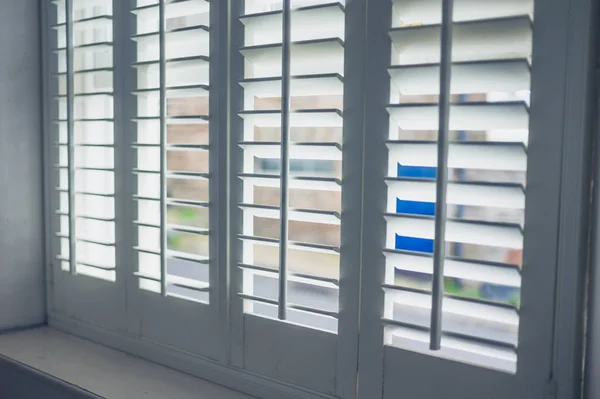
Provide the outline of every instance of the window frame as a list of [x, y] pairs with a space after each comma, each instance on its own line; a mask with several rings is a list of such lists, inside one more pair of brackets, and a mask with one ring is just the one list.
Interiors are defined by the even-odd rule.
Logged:
[[[218, 85], [230, 90], [220, 90], [215, 103], [219, 104], [216, 119], [222, 136], [215, 162], [222, 174], [217, 181], [217, 197], [226, 199], [217, 213], [217, 237], [222, 244], [212, 254], [225, 261], [210, 276], [218, 280], [216, 304], [220, 331], [227, 346], [224, 358], [216, 362], [147, 342], [132, 334], [136, 322], [128, 320], [124, 312], [114, 315], [114, 330], [124, 330], [122, 334], [79, 318], [80, 311], [71, 311], [65, 305], [67, 298], [78, 298], [96, 289], [97, 279], [76, 289], [69, 288], [71, 276], [54, 266], [53, 235], [55, 225], [52, 156], [54, 127], [51, 122], [52, 106], [51, 72], [54, 67], [50, 60], [53, 38], [46, 33], [52, 23], [48, 15], [54, 6], [48, 0], [40, 0], [42, 13], [44, 116], [45, 233], [48, 321], [50, 325], [198, 376], [263, 397], [282, 397], [276, 395], [294, 395], [305, 398], [324, 397], [318, 393], [234, 369], [243, 366], [244, 341], [235, 315], [241, 311], [236, 285], [241, 283], [236, 266], [231, 260], [239, 249], [235, 220], [240, 220], [234, 186], [241, 152], [233, 139], [242, 127], [236, 112], [243, 108], [236, 104], [238, 86], [232, 78], [243, 64], [243, 57], [226, 43], [241, 27], [239, 21], [227, 17], [235, 14], [236, 1], [219, 2], [218, 25], [218, 64], [228, 66], [229, 76], [223, 73], [218, 78]], [[591, 149], [591, 98], [595, 82], [593, 49], [597, 7], [592, 0], [536, 0], [536, 20], [548, 18], [543, 28], [535, 28], [534, 51], [554, 60], [546, 73], [534, 74], [535, 87], [543, 87], [546, 82], [560, 83], [565, 94], [561, 102], [550, 96], [537, 101], [547, 101], [554, 111], [530, 123], [556, 129], [564, 148], [553, 148], [560, 182], [556, 191], [555, 219], [556, 253], [550, 257], [555, 268], [547, 285], [556, 296], [547, 311], [552, 313], [553, 322], [549, 369], [553, 378], [540, 388], [550, 397], [563, 398], [579, 397], [583, 338], [583, 289], [587, 256], [588, 208]], [[360, 259], [356, 265], [341, 266], [341, 283], [348, 287], [339, 293], [349, 305], [346, 325], [351, 326], [358, 320], [359, 310], [378, 312], [378, 298], [359, 297], [360, 273], [370, 268], [372, 256], [381, 257], [372, 247], [374, 238], [367, 234], [369, 209], [364, 198], [369, 191], [370, 171], [366, 152], [355, 146], [351, 153], [357, 161], [343, 165], [344, 191], [359, 194], [342, 196], [342, 208], [346, 218], [345, 227], [357, 231], [342, 242], [340, 265], [346, 264], [342, 257]], [[357, 144], [362, 144], [365, 124], [371, 126], [369, 120], [380, 118], [387, 124], [385, 109], [375, 110], [375, 86], [366, 85], [370, 73], [382, 59], [375, 46], [368, 46], [367, 31], [377, 25], [374, 12], [367, 13], [367, 0], [346, 0], [346, 23], [355, 22], [352, 32], [346, 29], [346, 53], [352, 42], [352, 61], [344, 68], [363, 78], [345, 86], [344, 107], [360, 109], [357, 113], [344, 112], [344, 131], [350, 119], [359, 136], [352, 136]], [[337, 363], [344, 375], [353, 375], [359, 358], [368, 360], [372, 344], [363, 345], [364, 340], [379, 339], [369, 328], [363, 329], [366, 317], [361, 317], [361, 346], [357, 333], [338, 335], [339, 345], [349, 351]], [[115, 149], [115, 169], [127, 174], [126, 156], [121, 131], [130, 128], [121, 114], [127, 85], [114, 85]], [[124, 53], [130, 49], [128, 32], [119, 27], [128, 15], [129, 1], [114, 1], [113, 12], [113, 52], [115, 71], [123, 62]], [[121, 227], [116, 228], [117, 242], [129, 242], [127, 221], [133, 217], [133, 205], [124, 205], [127, 180], [116, 174], [116, 218], [121, 220]], [[137, 288], [137, 282], [132, 278], [133, 258], [128, 248], [117, 249], [117, 279], [126, 282], [118, 286], [119, 296]], [[361, 369], [360, 395], [378, 387], [384, 371], [373, 364]], [[353, 397], [356, 384], [352, 379], [341, 378], [336, 393], [343, 398]], [[370, 0], [369, 8], [381, 3], [387, 6], [390, 0]], [[371, 284], [380, 277], [362, 278], [362, 284]], [[367, 95], [349, 99], [351, 91], [363, 92]], [[528, 272], [524, 267], [524, 278], [531, 281], [535, 272]], [[526, 250], [526, 258], [532, 259], [535, 255], [532, 250]], [[113, 82], [125, 81], [124, 72]], [[529, 298], [525, 289], [525, 300], [535, 301], [534, 294]], [[364, 57], [374, 50], [376, 57]]]

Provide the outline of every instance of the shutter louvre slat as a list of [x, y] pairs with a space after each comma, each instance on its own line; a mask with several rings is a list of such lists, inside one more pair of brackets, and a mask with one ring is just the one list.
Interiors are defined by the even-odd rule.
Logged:
[[[94, 264], [90, 263], [83, 260], [78, 260], [77, 263], [78, 265], [82, 265], [87, 267], [94, 268], [106, 271], [115, 271], [117, 267], [113, 266]], [[62, 262], [69, 262], [69, 257], [57, 256], [56, 259]]]
[[[532, 26], [531, 19], [527, 16], [472, 21], [460, 23], [455, 23], [453, 30], [453, 39], [452, 58], [453, 62], [477, 60], [488, 60], [506, 58], [530, 58], [532, 39]], [[396, 28], [390, 30], [390, 34], [394, 47], [398, 53], [398, 58], [402, 63], [407, 60], [406, 64], [415, 64], [439, 62], [440, 56], [440, 25], [435, 25], [414, 27]]]
[[[487, 321], [518, 327], [519, 321], [518, 313], [513, 309], [505, 307], [500, 304], [496, 305], [490, 302], [486, 303], [482, 301], [470, 300], [466, 298], [449, 297], [445, 296], [442, 310], [444, 315], [450, 314], [467, 318], [473, 318], [478, 320]], [[401, 287], [383, 284], [382, 287], [388, 296], [398, 305], [411, 308], [418, 308], [431, 311], [431, 294], [412, 291]]]
[[[475, 142], [471, 143], [461, 142], [450, 143], [448, 167], [454, 168], [511, 171], [526, 171], [527, 161], [525, 146], [521, 143], [493, 143]], [[437, 167], [436, 155], [437, 151], [435, 142], [389, 141], [388, 146], [391, 160], [405, 166], [412, 165], [426, 167]]]
[[[323, 160], [341, 160], [342, 156], [341, 146], [336, 143], [324, 143], [313, 142], [309, 143], [294, 143], [290, 144], [290, 159]], [[244, 150], [246, 154], [261, 158], [274, 159], [279, 158], [280, 148], [280, 144], [272, 142], [239, 142], [239, 146]]]
[[[290, 241], [289, 246], [290, 249], [303, 250], [311, 252], [331, 254], [339, 255], [339, 248], [335, 246], [301, 242], [296, 242]], [[279, 240], [274, 238], [260, 237], [244, 235], [238, 235], [238, 238], [246, 242], [258, 244], [268, 246], [279, 246]]]
[[[513, 184], [496, 184], [483, 182], [475, 183], [471, 183], [453, 182], [448, 182], [447, 204], [459, 205], [521, 209], [525, 209], [525, 193], [521, 185]], [[394, 178], [387, 178], [386, 182], [388, 186], [388, 195], [403, 200], [435, 203], [435, 185], [434, 181], [418, 181], [410, 179]]]
[[[209, 93], [209, 89], [207, 85], [180, 85], [176, 86], [167, 86], [165, 92], [166, 90], [166, 97], [169, 99], [179, 98], [198, 97], [206, 97]], [[154, 97], [159, 95], [159, 88], [150, 88], [146, 89], [135, 90], [133, 94], [140, 96]]]
[[[340, 223], [340, 217], [339, 213], [332, 211], [328, 211], [304, 209], [298, 209], [290, 208], [289, 213], [289, 220], [292, 221], [339, 225]], [[238, 205], [243, 211], [253, 215], [255, 217], [275, 219], [279, 219], [280, 208], [275, 206], [258, 205], [242, 203]]]
[[[447, 277], [512, 287], [520, 288], [521, 284], [521, 278], [520, 273], [517, 267], [513, 265], [501, 264], [490, 262], [485, 262], [471, 261], [453, 258], [447, 258], [445, 264], [445, 270], [444, 275]], [[405, 271], [431, 275], [433, 271], [433, 262], [431, 255], [419, 253], [412, 253], [391, 249], [385, 249], [384, 253], [387, 265], [396, 269]]]
[[[181, 252], [172, 250], [167, 250], [167, 257], [170, 258], [205, 264], [209, 262], [209, 258], [204, 256]], [[141, 247], [137, 246], [132, 249], [138, 252], [145, 253], [158, 256], [161, 254], [159, 250], [154, 250]]]
[[[290, 303], [289, 302], [287, 308], [309, 313], [316, 314], [333, 318], [337, 318], [337, 313], [323, 310], [301, 305]], [[266, 304], [277, 306], [278, 305], [278, 301], [259, 296], [242, 293], [238, 293], [238, 296], [243, 299]]]
[[[528, 59], [516, 59], [512, 60], [496, 60], [461, 62], [454, 63], [452, 69], [451, 92], [455, 94], [476, 94], [484, 92], [505, 92], [525, 90], [530, 90], [530, 67]], [[439, 64], [426, 64], [424, 65], [400, 65], [390, 67], [388, 71], [396, 88], [404, 95], [437, 95], [439, 91]]]
[[[522, 231], [520, 226], [506, 223], [498, 223], [474, 221], [454, 220], [447, 219], [446, 228], [446, 241], [450, 242], [516, 249], [522, 249]], [[434, 239], [434, 220], [430, 217], [394, 213], [385, 215], [388, 227], [388, 231], [394, 232], [399, 235], [427, 239]]]
[[[342, 116], [341, 111], [334, 109], [319, 109], [317, 110], [300, 110], [290, 113], [290, 127], [342, 127]], [[281, 119], [279, 111], [242, 111], [238, 113], [244, 120], [261, 127], [280, 127]]]
[[[343, 79], [341, 75], [337, 73], [330, 73], [328, 74], [296, 75], [291, 77], [290, 88], [291, 96], [297, 96], [338, 95], [343, 95]], [[280, 93], [281, 77], [266, 77], [264, 78], [251, 78], [242, 80], [238, 83], [244, 88], [246, 94], [250, 94], [259, 97], [277, 97]]]
[[[170, 19], [184, 17], [190, 14], [201, 13], [205, 13], [209, 11], [209, 1], [205, 0], [185, 0], [181, 1], [170, 1], [165, 4], [165, 18]], [[138, 18], [150, 18], [157, 14], [159, 5], [157, 4], [150, 4], [150, 5], [134, 8], [132, 13], [137, 15]]]
[[[336, 178], [319, 177], [299, 176], [290, 176], [289, 189], [304, 189], [330, 191], [341, 191], [341, 181]], [[277, 175], [271, 175], [248, 173], [243, 173], [238, 175], [239, 178], [245, 182], [261, 187], [271, 187], [276, 188], [280, 187], [279, 176]]]
[[[524, 102], [513, 102], [509, 103], [473, 103], [453, 104], [450, 108], [450, 130], [481, 130], [504, 129], [517, 129], [526, 130], [528, 126], [528, 108]], [[403, 130], [435, 130], [438, 116], [438, 106], [431, 104], [406, 104], [402, 105], [389, 105], [388, 112]]]
[[[335, 289], [339, 289], [339, 281], [336, 279], [300, 273], [289, 271], [289, 281], [305, 283], [322, 287]], [[252, 270], [259, 275], [263, 274], [276, 275], [280, 272], [277, 269], [242, 263], [238, 263], [238, 267], [241, 269], [245, 269]]]
[[[195, 280], [175, 275], [168, 274], [166, 278], [167, 280], [167, 284], [171, 284], [175, 286], [184, 288], [200, 292], [207, 292], [211, 289], [208, 284]], [[134, 275], [141, 278], [147, 279], [152, 281], [161, 282], [161, 277], [157, 274], [154, 275], [146, 273], [135, 272]]]
[[[530, 0], [454, 0], [453, 9], [453, 22], [460, 22], [496, 18], [511, 17], [523, 15], [529, 15], [532, 19], [533, 15], [534, 1]], [[392, 0], [397, 13], [401, 15], [401, 19], [402, 23], [407, 25], [414, 24], [431, 24], [440, 23], [441, 19], [441, 0]]]

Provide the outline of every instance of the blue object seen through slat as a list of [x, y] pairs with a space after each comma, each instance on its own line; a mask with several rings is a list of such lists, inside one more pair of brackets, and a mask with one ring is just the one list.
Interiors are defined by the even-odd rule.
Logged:
[[[403, 236], [396, 234], [395, 241], [395, 249], [402, 250], [426, 253], [432, 253], [434, 240]], [[435, 215], [435, 203], [430, 202], [410, 201], [396, 199], [396, 213], [416, 215], [424, 215], [431, 216]], [[403, 178], [411, 178], [432, 179], [436, 179], [436, 167], [405, 166], [398, 164], [397, 173], [398, 177]]]

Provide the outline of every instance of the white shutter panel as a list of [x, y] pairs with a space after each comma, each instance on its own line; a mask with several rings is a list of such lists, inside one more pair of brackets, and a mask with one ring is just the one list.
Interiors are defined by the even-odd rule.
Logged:
[[[389, 33], [392, 41], [392, 58], [389, 70], [391, 86], [390, 127], [387, 185], [387, 226], [384, 318], [385, 344], [512, 373], [516, 372], [521, 278], [520, 269], [522, 255], [529, 116], [528, 110], [532, 35], [533, 1], [455, 1], [452, 52], [450, 125], [450, 141], [447, 165], [437, 165], [438, 96], [440, 87], [441, 0], [396, 0], [393, 4], [393, 26]], [[429, 351], [432, 301], [431, 292], [437, 171], [439, 167], [448, 167], [445, 278], [445, 296], [442, 309], [442, 348], [438, 351]]]
[[[341, 231], [342, 212], [360, 212], [355, 207], [342, 207], [342, 157], [360, 151], [344, 123], [345, 90], [344, 74], [350, 52], [345, 51], [346, 22], [359, 8], [346, 9], [344, 2], [325, 0], [247, 1], [232, 5], [233, 14], [238, 20], [232, 22], [231, 76], [232, 111], [237, 113], [232, 119], [231, 163], [234, 174], [231, 208], [233, 269], [232, 274], [232, 364], [253, 373], [330, 395], [350, 397], [356, 386], [356, 357], [352, 343], [356, 333], [356, 290], [348, 278], [350, 267], [341, 267], [341, 245], [350, 241]], [[299, 341], [303, 345], [289, 345]]]
[[134, 94], [137, 100], [136, 135], [134, 145], [137, 155], [137, 163], [134, 173], [137, 177], [137, 191], [134, 197], [137, 204], [138, 268], [139, 288], [168, 296], [207, 303], [209, 299], [209, 131], [208, 127], [209, 71], [209, 3], [203, 0], [169, 1], [139, 0], [134, 11], [137, 29], [133, 38], [137, 46], [136, 60], [137, 84]]
[[[244, 27], [245, 42], [240, 51], [245, 61], [244, 79], [239, 82], [243, 89], [244, 107], [238, 114], [243, 120], [243, 138], [236, 144], [243, 150], [243, 167], [239, 176], [243, 188], [242, 199], [239, 205], [243, 215], [242, 232], [239, 236], [243, 249], [239, 266], [243, 272], [243, 290], [239, 294], [244, 301], [244, 311], [268, 318], [278, 318], [278, 307], [284, 306], [286, 321], [337, 333], [341, 192], [342, 130], [344, 50], [344, 3], [323, 1], [293, 1], [290, 26], [291, 44], [289, 68], [290, 80], [289, 133], [282, 132], [282, 2], [247, 1], [240, 20]], [[280, 191], [282, 158], [281, 134], [289, 134], [289, 178], [285, 192]], [[281, 223], [287, 223], [288, 233], [285, 263], [287, 277], [279, 274], [280, 240]], [[281, 200], [288, 193], [287, 221], [281, 221]], [[279, 299], [284, 289], [288, 299], [283, 304]]]
[[115, 281], [115, 228], [113, 115], [112, 0], [85, 1], [81, 0], [59, 0], [52, 2], [56, 8], [55, 30], [57, 37], [54, 51], [58, 64], [56, 77], [58, 89], [57, 95], [58, 115], [54, 122], [58, 124], [58, 136], [54, 138], [57, 162], [55, 166], [58, 174], [58, 203], [59, 227], [56, 233], [60, 241], [59, 261], [63, 270], [111, 281]]

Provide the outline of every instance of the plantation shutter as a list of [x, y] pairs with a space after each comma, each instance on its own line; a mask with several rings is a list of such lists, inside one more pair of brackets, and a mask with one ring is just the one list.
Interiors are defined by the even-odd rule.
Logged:
[[134, 196], [137, 206], [137, 238], [139, 288], [174, 297], [207, 303], [209, 299], [209, 147], [209, 38], [210, 12], [209, 3], [205, 0], [169, 1], [139, 0], [135, 9], [136, 31], [132, 38], [137, 48], [137, 58], [134, 64], [137, 75], [137, 85], [134, 93], [137, 104], [135, 148], [137, 163], [133, 171], [137, 179], [137, 191]]
[[551, 396], [565, 338], [558, 326], [562, 302], [575, 278], [562, 276], [564, 227], [565, 182], [582, 165], [571, 166], [566, 149], [582, 145], [570, 142], [566, 116], [579, 89], [571, 89], [566, 59], [571, 50], [571, 14], [550, 9], [547, 2], [531, 0], [131, 0], [48, 0], [47, 75], [47, 141], [52, 270], [50, 324], [116, 345], [126, 342], [127, 350], [203, 378], [243, 376], [236, 388], [253, 389], [252, 394], [376, 399], [448, 397], [465, 399]]
[[113, 328], [122, 328], [125, 293], [124, 265], [119, 260], [119, 252], [117, 220], [121, 220], [118, 211], [118, 179], [116, 175], [120, 170], [119, 158], [116, 154], [120, 137], [116, 113], [118, 92], [115, 85], [116, 55], [114, 37], [116, 16], [112, 0], [49, 0], [44, 6], [47, 13], [44, 19], [45, 62], [45, 105], [46, 117], [45, 138], [47, 179], [49, 261], [54, 266], [49, 276], [54, 294], [50, 306], [51, 311], [66, 318], [72, 317], [82, 322]]
[[[243, 167], [238, 176], [243, 186], [243, 193], [239, 206], [243, 214], [243, 226], [239, 238], [243, 244], [242, 258], [238, 266], [243, 270], [243, 290], [239, 295], [244, 299], [246, 312], [288, 321], [333, 332], [337, 331], [341, 186], [344, 37], [344, 6], [338, 2], [312, 1], [292, 1], [291, 19], [282, 24], [282, 2], [246, 1], [244, 14], [239, 18], [244, 26], [245, 42], [241, 50], [245, 64], [244, 78], [238, 83], [243, 87], [244, 107], [238, 114], [243, 120], [243, 137], [237, 144], [243, 151]], [[288, 125], [282, 127], [282, 112]], [[282, 30], [284, 34], [282, 57]], [[285, 88], [282, 95], [282, 78]]]
[[[452, 44], [440, 43], [442, 1], [394, 1], [393, 26], [389, 33], [392, 41], [392, 57], [389, 71], [391, 87], [390, 128], [387, 186], [387, 222], [385, 299], [386, 344], [429, 352], [429, 332], [436, 204], [436, 175], [441, 168], [448, 168], [447, 181], [437, 183], [446, 186], [445, 244], [444, 276], [446, 289], [442, 310], [443, 349], [432, 354], [515, 373], [518, 342], [519, 313], [527, 157], [533, 1], [485, 2], [455, 1]], [[452, 62], [450, 83], [449, 146], [446, 164], [438, 165], [438, 96], [440, 92], [440, 48], [450, 45]]]
[[114, 171], [112, 24], [112, 1], [59, 0], [53, 2], [56, 8], [54, 27], [56, 38], [54, 52], [57, 65], [54, 77], [57, 88], [55, 95], [58, 111], [53, 122], [57, 124], [57, 135], [54, 139], [57, 161], [55, 167], [58, 174], [58, 198], [56, 212], [59, 218], [57, 236], [60, 242], [60, 251], [58, 257], [62, 270], [111, 281], [115, 280], [115, 228]]
[[[234, 178], [232, 182], [233, 274], [234, 315], [232, 319], [234, 334], [233, 363], [250, 371], [330, 394], [341, 395], [355, 388], [355, 370], [352, 366], [353, 348], [343, 349], [346, 337], [355, 335], [355, 318], [342, 303], [347, 293], [342, 287], [341, 244], [343, 240], [342, 225], [342, 159], [345, 154], [344, 98], [345, 40], [347, 15], [344, 2], [316, 0], [254, 1], [248, 0], [232, 8], [239, 21], [233, 22], [232, 74], [233, 124], [232, 146]], [[302, 346], [288, 345], [293, 340], [302, 340]], [[310, 365], [297, 372], [299, 364]]]
[[[384, 399], [405, 395], [420, 397], [440, 396], [453, 386], [458, 397], [539, 397], [551, 377], [550, 349], [552, 318], [549, 313], [553, 274], [546, 251], [554, 245], [558, 228], [550, 220], [556, 202], [548, 202], [545, 216], [541, 206], [550, 193], [557, 193], [556, 164], [549, 151], [560, 149], [560, 131], [544, 122], [545, 109], [553, 105], [547, 83], [542, 85], [546, 50], [535, 51], [543, 42], [534, 45], [534, 1], [396, 0], [370, 4], [367, 27], [367, 92], [366, 96], [364, 252], [362, 273], [361, 358], [359, 369], [359, 395], [370, 396], [382, 391]], [[551, 19], [543, 13], [541, 29], [549, 29]]]
[[222, 204], [217, 195], [218, 182], [225, 176], [218, 171], [220, 126], [218, 120], [219, 76], [226, 73], [226, 68], [219, 63], [218, 51], [220, 18], [224, 9], [223, 3], [203, 0], [138, 0], [125, 6], [129, 17], [127, 28], [128, 47], [124, 51], [126, 108], [125, 123], [127, 133], [124, 154], [130, 176], [124, 201], [129, 200], [128, 224], [131, 267], [129, 273], [132, 283], [128, 299], [132, 305], [130, 327], [136, 334], [153, 343], [177, 348], [198, 356], [224, 361], [226, 344], [220, 321], [218, 278], [219, 270], [225, 264], [219, 260], [219, 212]]

